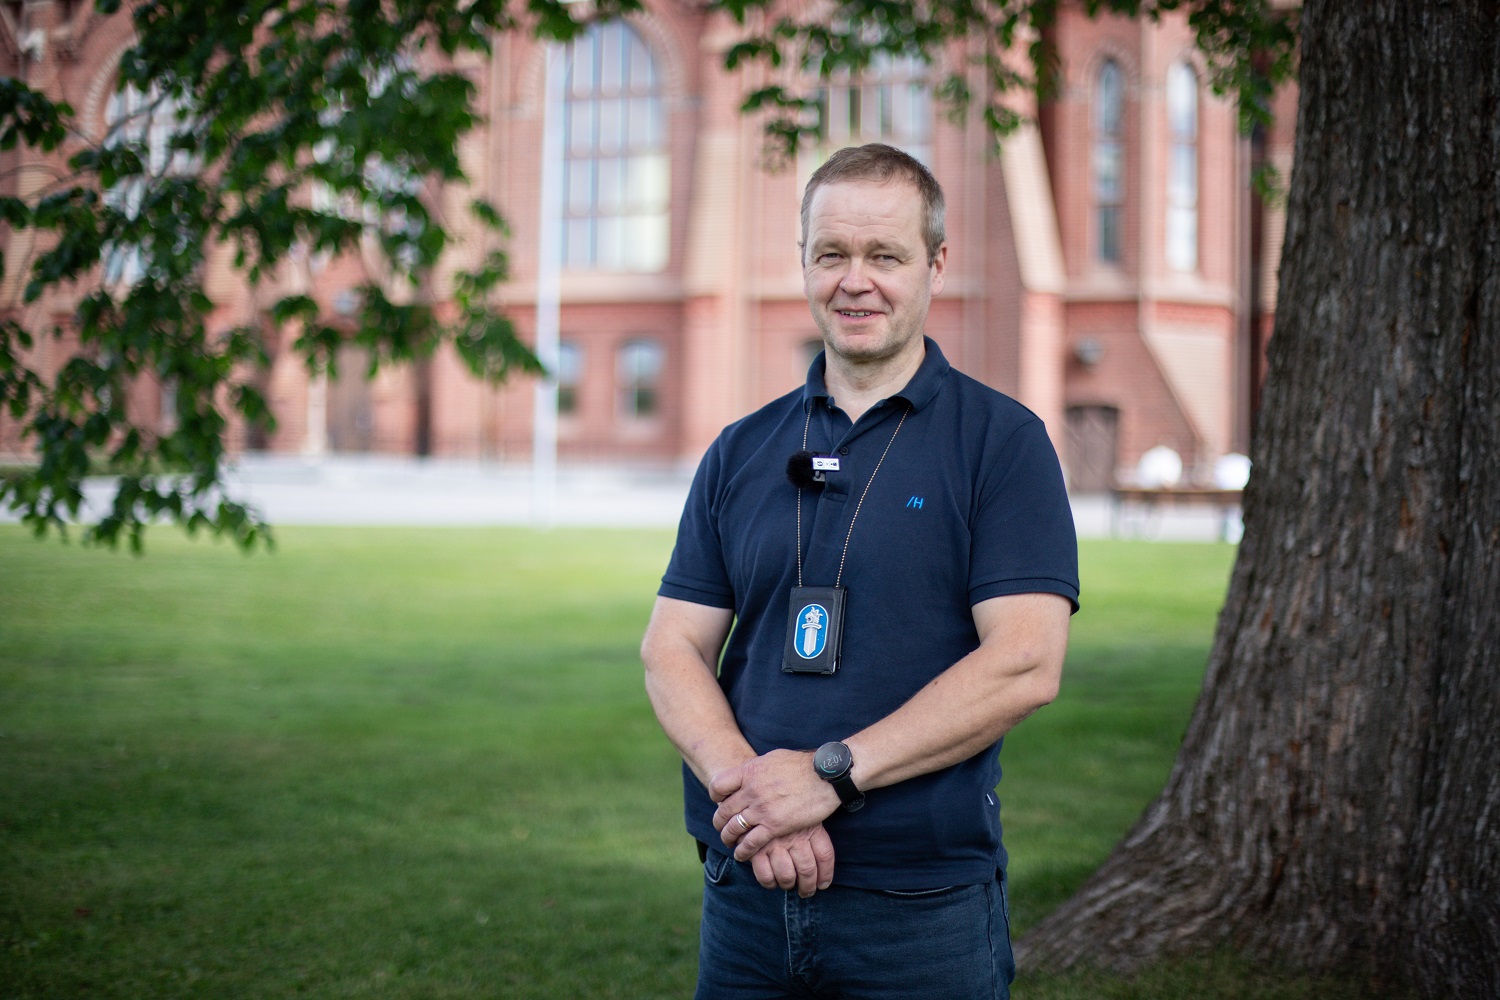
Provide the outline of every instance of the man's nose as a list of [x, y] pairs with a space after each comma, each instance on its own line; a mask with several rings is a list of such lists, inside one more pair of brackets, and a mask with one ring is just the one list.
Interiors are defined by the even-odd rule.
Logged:
[[858, 258], [850, 258], [845, 272], [841, 278], [839, 285], [840, 289], [851, 294], [870, 290], [873, 286], [864, 262]]

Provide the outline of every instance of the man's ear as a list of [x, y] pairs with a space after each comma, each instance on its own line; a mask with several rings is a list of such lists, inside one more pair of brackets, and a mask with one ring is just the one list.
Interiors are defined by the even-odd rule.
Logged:
[[930, 294], [936, 295], [941, 291], [944, 285], [946, 268], [946, 260], [948, 245], [945, 240], [939, 247], [931, 263]]

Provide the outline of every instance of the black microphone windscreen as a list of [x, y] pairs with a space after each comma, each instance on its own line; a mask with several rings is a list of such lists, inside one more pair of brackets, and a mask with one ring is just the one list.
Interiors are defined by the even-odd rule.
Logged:
[[824, 485], [822, 481], [816, 477], [813, 468], [813, 454], [805, 449], [792, 454], [787, 463], [786, 473], [790, 482], [799, 489], [819, 489]]

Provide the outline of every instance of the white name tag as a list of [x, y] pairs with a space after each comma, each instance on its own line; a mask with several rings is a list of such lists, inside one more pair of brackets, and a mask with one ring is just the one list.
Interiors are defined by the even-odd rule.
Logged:
[[812, 462], [814, 471], [839, 471], [840, 467], [839, 458], [832, 456], [814, 456]]

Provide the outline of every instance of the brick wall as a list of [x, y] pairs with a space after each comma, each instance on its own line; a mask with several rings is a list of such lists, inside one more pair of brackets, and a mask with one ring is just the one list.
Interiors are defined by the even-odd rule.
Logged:
[[[1247, 148], [1235, 131], [1234, 110], [1202, 88], [1199, 105], [1198, 266], [1188, 274], [1168, 269], [1163, 251], [1167, 146], [1163, 82], [1169, 65], [1184, 58], [1201, 70], [1185, 20], [1167, 16], [1160, 24], [1105, 17], [1093, 22], [1068, 6], [1052, 30], [1064, 71], [1057, 99], [1037, 111], [1038, 129], [1012, 140], [1004, 159], [991, 156], [989, 136], [975, 122], [955, 126], [936, 108], [930, 161], [948, 196], [950, 263], [947, 286], [933, 304], [929, 330], [957, 366], [1023, 401], [1043, 416], [1063, 452], [1066, 407], [1111, 406], [1120, 412], [1116, 465], [1127, 469], [1151, 446], [1168, 443], [1191, 469], [1245, 443], [1255, 364], [1269, 326], [1280, 233], [1278, 208], [1250, 204], [1244, 194]], [[691, 461], [725, 423], [797, 385], [806, 367], [806, 342], [817, 335], [801, 293], [797, 215], [806, 163], [768, 172], [759, 122], [738, 113], [743, 93], [767, 81], [761, 68], [724, 72], [721, 55], [737, 36], [732, 20], [666, 0], [651, 0], [630, 22], [651, 48], [664, 86], [670, 179], [669, 259], [661, 273], [564, 275], [561, 331], [584, 351], [576, 411], [559, 422], [559, 450], [566, 459]], [[328, 406], [351, 406], [369, 414], [368, 446], [374, 450], [524, 459], [531, 449], [534, 383], [521, 377], [501, 389], [479, 384], [448, 349], [421, 365], [388, 369], [371, 384], [329, 388], [312, 379], [290, 348], [295, 330], [273, 336], [273, 368], [259, 377], [280, 423], [264, 443], [234, 423], [230, 445], [312, 453], [328, 446]], [[450, 210], [479, 193], [501, 207], [510, 224], [511, 279], [499, 303], [526, 339], [534, 332], [544, 52], [521, 33], [498, 38], [492, 60], [467, 62], [486, 123], [461, 150], [473, 190], [444, 196]], [[130, 37], [126, 15], [105, 19], [81, 4], [72, 22], [47, 26], [70, 56], [27, 63], [15, 43], [15, 24], [0, 23], [0, 67], [70, 101], [100, 130], [118, 56]], [[1121, 259], [1116, 265], [1099, 262], [1093, 195], [1092, 83], [1105, 57], [1116, 59], [1126, 76]], [[658, 410], [650, 419], [627, 419], [620, 410], [616, 358], [627, 339], [653, 337], [666, 349]], [[356, 256], [289, 267], [280, 291], [304, 288], [336, 315], [342, 292], [371, 277], [369, 262]], [[205, 278], [216, 301], [215, 328], [260, 321], [257, 306], [219, 252]], [[1283, 118], [1259, 154], [1285, 168], [1290, 162], [1294, 93], [1277, 98]], [[25, 239], [8, 234], [6, 301], [14, 307]], [[6, 191], [30, 191], [20, 151], [0, 153]], [[462, 227], [453, 265], [479, 257], [481, 235]], [[17, 427], [0, 416], [0, 449], [19, 447]], [[27, 319], [70, 313], [71, 302], [57, 297]], [[1078, 360], [1086, 342], [1104, 349], [1091, 365]], [[67, 353], [69, 345], [47, 342], [37, 350]], [[146, 408], [160, 388], [140, 388]], [[442, 298], [446, 271], [432, 288]], [[62, 10], [39, 2], [26, 10]]]

